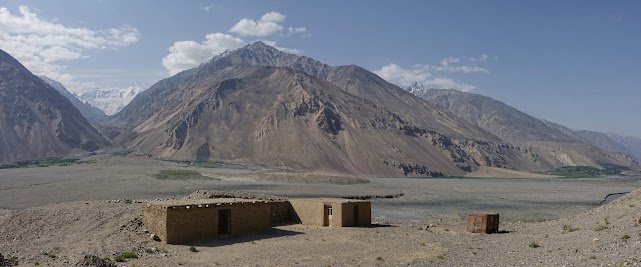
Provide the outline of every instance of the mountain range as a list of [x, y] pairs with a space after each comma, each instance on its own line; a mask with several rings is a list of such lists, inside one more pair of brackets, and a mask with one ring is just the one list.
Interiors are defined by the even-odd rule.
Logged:
[[0, 49], [0, 162], [8, 162], [40, 158], [50, 156], [59, 156], [98, 150], [110, 146], [110, 142], [100, 135], [80, 112], [68, 99], [40, 78], [34, 75], [15, 59], [4, 51]]
[[96, 107], [85, 101], [80, 100], [78, 95], [70, 91], [64, 86], [59, 82], [49, 78], [45, 76], [40, 76], [40, 78], [68, 99], [81, 113], [86, 119], [93, 123], [106, 119], [107, 115], [100, 109]]
[[332, 67], [312, 59], [282, 52], [261, 42], [256, 42], [242, 48], [224, 53], [211, 59], [197, 67], [160, 81], [138, 96], [106, 125], [128, 129], [115, 140], [144, 154], [151, 154], [166, 158], [249, 162], [312, 171], [329, 171], [384, 176], [413, 175], [429, 176], [462, 175], [483, 166], [530, 170], [554, 167], [544, 162], [536, 160], [538, 156], [528, 149], [511, 145], [483, 129], [455, 116], [439, 107], [387, 82], [371, 72], [354, 65]]
[[582, 165], [608, 167], [638, 167], [638, 162], [625, 147], [610, 139], [605, 134], [587, 131], [575, 131], [560, 125], [531, 116], [495, 99], [477, 94], [448, 89], [428, 89], [419, 84], [415, 84], [407, 88], [407, 90], [442, 107], [473, 124], [478, 126], [513, 144], [533, 148], [540, 157], [554, 165]]
[[[2, 133], [3, 156], [0, 162], [108, 148], [112, 143], [155, 157], [180, 160], [209, 160], [266, 165], [272, 168], [302, 171], [346, 173], [373, 176], [427, 176], [431, 177], [464, 175], [486, 166], [531, 172], [571, 165], [586, 165], [600, 167], [638, 168], [639, 162], [631, 156], [640, 151], [629, 148], [639, 140], [585, 131], [575, 131], [561, 125], [533, 117], [492, 98], [453, 90], [428, 89], [419, 84], [403, 89], [356, 65], [331, 66], [310, 58], [282, 52], [262, 42], [256, 42], [235, 50], [229, 50], [204, 62], [199, 66], [162, 80], [145, 90], [143, 86], [135, 85], [123, 90], [96, 90], [77, 96], [55, 81], [34, 76], [7, 54], [3, 54], [1, 83]], [[92, 105], [107, 111], [106, 117], [90, 115], [97, 110]], [[91, 117], [99, 132], [82, 116]]]

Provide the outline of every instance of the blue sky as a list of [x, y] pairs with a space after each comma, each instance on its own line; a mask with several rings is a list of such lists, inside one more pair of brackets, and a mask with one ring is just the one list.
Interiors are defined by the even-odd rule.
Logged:
[[280, 48], [314, 58], [331, 65], [356, 64], [373, 71], [392, 82], [403, 85], [417, 81], [432, 87], [461, 89], [493, 97], [537, 117], [561, 123], [573, 128], [616, 132], [641, 138], [641, 1], [376, 1], [259, 1], [111, 1], [64, 0], [50, 1], [0, 1], [0, 48], [14, 55], [34, 72], [53, 76], [71, 89], [79, 92], [93, 88], [125, 87], [135, 82], [151, 85], [160, 79], [197, 63], [216, 53], [257, 40], [268, 41]]

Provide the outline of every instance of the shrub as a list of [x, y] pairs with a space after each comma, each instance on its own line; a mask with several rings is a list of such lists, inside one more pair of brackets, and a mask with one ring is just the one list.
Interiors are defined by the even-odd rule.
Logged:
[[592, 229], [597, 232], [604, 230], [609, 229], [609, 227], [607, 225], [599, 224]]
[[7, 256], [6, 259], [0, 252], [0, 266], [16, 266], [18, 265], [18, 261], [17, 257], [11, 257]]
[[189, 251], [194, 252], [199, 252], [197, 248], [193, 246], [190, 246], [189, 249]]
[[541, 246], [536, 242], [536, 241], [532, 241], [527, 245], [531, 248], [537, 248]]
[[572, 227], [574, 226], [568, 225], [564, 225], [563, 228], [563, 233], [568, 233], [573, 232], [579, 229], [577, 228]]
[[129, 251], [125, 251], [116, 256], [114, 259], [117, 262], [124, 262], [128, 259], [137, 258], [137, 254], [134, 252]]
[[152, 248], [145, 248], [144, 252], [145, 250], [145, 252], [150, 254], [155, 252], [154, 251]]
[[630, 235], [626, 234], [625, 234], [620, 238], [627, 241], [629, 238], [630, 240]]

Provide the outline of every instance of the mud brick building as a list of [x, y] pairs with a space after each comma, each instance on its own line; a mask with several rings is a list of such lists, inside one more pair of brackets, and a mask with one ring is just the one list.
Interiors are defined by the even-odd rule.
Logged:
[[263, 232], [270, 229], [270, 210], [267, 201], [248, 199], [224, 198], [214, 198], [216, 199], [155, 201], [142, 204], [142, 221], [146, 228], [152, 233], [157, 235], [164, 242], [171, 244], [181, 244], [191, 241], [212, 239], [219, 235], [232, 235]]
[[304, 224], [322, 226], [349, 227], [366, 227], [371, 225], [371, 202], [364, 200], [354, 200], [335, 198], [310, 198], [306, 199], [289, 199], [293, 210], [292, 215], [294, 221], [298, 221]]

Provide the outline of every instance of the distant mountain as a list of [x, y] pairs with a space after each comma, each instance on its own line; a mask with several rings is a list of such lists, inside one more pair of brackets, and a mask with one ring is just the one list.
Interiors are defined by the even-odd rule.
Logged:
[[333, 67], [312, 59], [282, 52], [261, 42], [257, 42], [233, 51], [228, 51], [205, 62], [196, 68], [184, 71], [172, 77], [162, 80], [137, 96], [108, 122], [107, 126], [126, 128], [128, 132], [114, 135], [117, 141], [142, 153], [166, 158], [200, 160], [219, 160], [255, 163], [307, 171], [355, 173], [378, 176], [428, 176], [461, 175], [484, 166], [531, 170], [551, 167], [529, 149], [508, 144], [486, 131], [460, 118], [385, 81], [373, 73], [354, 65]]
[[104, 89], [106, 90], [95, 89], [82, 93], [79, 97], [94, 106], [102, 110], [105, 114], [110, 115], [115, 114], [121, 110], [137, 95], [148, 89], [139, 83], [135, 83], [127, 88]]
[[634, 155], [637, 159], [641, 160], [641, 139], [636, 137], [626, 136], [622, 136], [618, 134], [614, 133], [607, 133], [608, 137], [610, 137], [610, 138], [624, 147]]
[[61, 156], [79, 152], [93, 151], [110, 146], [110, 142], [103, 138], [89, 123], [69, 100], [41, 79], [34, 75], [15, 59], [4, 51], [0, 50], [0, 162], [8, 162], [52, 156]]
[[606, 151], [613, 152], [617, 152], [626, 153], [632, 155], [631, 151], [630, 151], [623, 145], [610, 138], [607, 134], [599, 132], [584, 130], [578, 130], [574, 132], [580, 136], [587, 143], [600, 148]]
[[531, 116], [504, 103], [485, 96], [453, 90], [437, 89], [426, 89], [415, 84], [407, 90], [446, 109], [469, 122], [482, 128], [513, 144], [522, 146], [533, 147], [542, 158], [555, 166], [572, 165], [607, 166], [636, 167], [638, 163], [635, 159], [620, 151], [608, 151], [584, 141], [581, 136], [586, 133], [576, 133], [562, 126], [547, 122]]
[[107, 116], [103, 111], [93, 106], [85, 101], [81, 101], [78, 96], [74, 93], [70, 91], [59, 82], [49, 78], [45, 76], [40, 76], [40, 78], [67, 98], [81, 113], [86, 119], [93, 123], [105, 119]]

